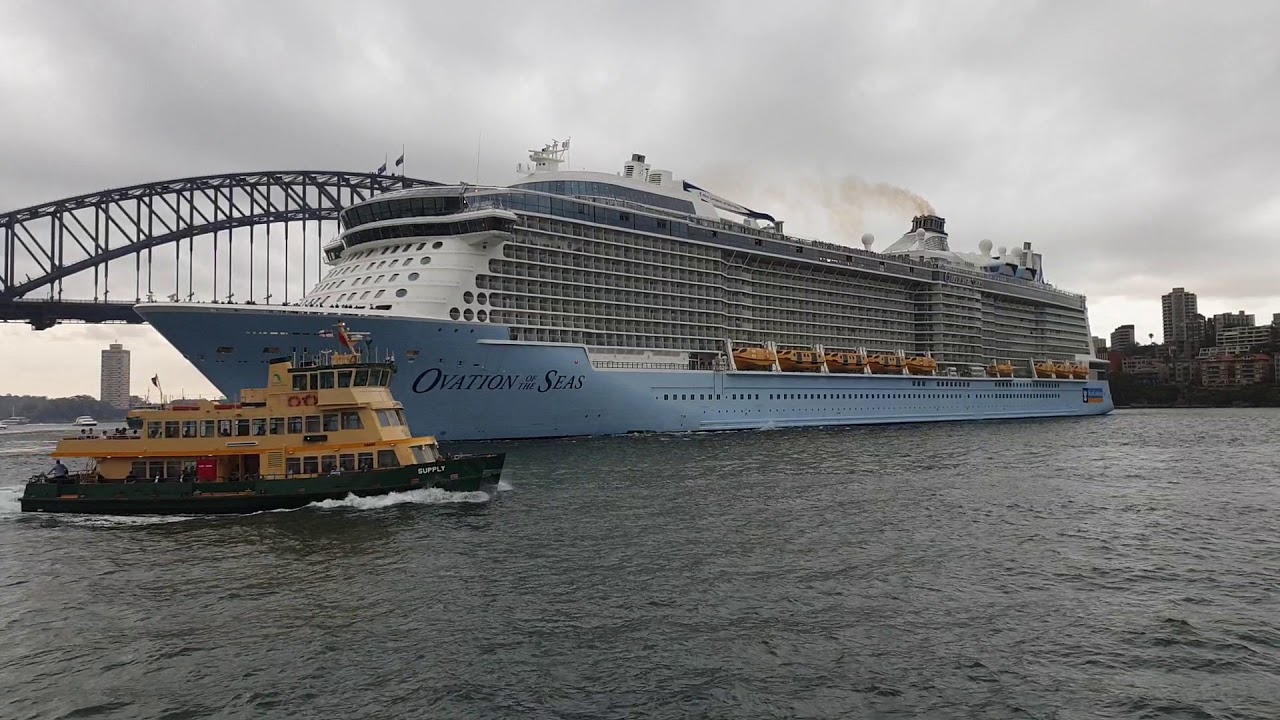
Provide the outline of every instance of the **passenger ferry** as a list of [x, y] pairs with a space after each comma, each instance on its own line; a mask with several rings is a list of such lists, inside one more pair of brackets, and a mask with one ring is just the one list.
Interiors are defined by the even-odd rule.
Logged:
[[618, 174], [560, 170], [567, 142], [532, 151], [525, 174], [509, 186], [444, 185], [391, 192], [355, 203], [340, 213], [340, 233], [323, 249], [330, 269], [298, 305], [143, 303], [136, 310], [224, 393], [237, 388], [278, 354], [312, 351], [335, 318], [360, 323], [378, 346], [402, 359], [405, 371], [395, 381], [410, 421], [457, 440], [878, 423], [1064, 417], [1104, 414], [1113, 409], [1104, 362], [1093, 359], [1085, 298], [1046, 283], [1042, 256], [1027, 241], [997, 248], [984, 239], [971, 251], [953, 250], [943, 217], [921, 213], [902, 237], [877, 253], [873, 236], [864, 234], [859, 248], [786, 234], [781, 220], [705, 191], [634, 154]]
[[[274, 358], [266, 364], [267, 386], [241, 391], [239, 402], [186, 401], [131, 410], [127, 419], [128, 429], [97, 432], [90, 429], [59, 441], [52, 455], [58, 462], [52, 475], [36, 477], [27, 485], [20, 504], [24, 511], [109, 514], [179, 514], [238, 513], [302, 507], [316, 501], [430, 488], [468, 492], [499, 481], [504, 454], [448, 455], [440, 450], [434, 437], [412, 435], [402, 407], [389, 390], [398, 371], [394, 361], [365, 361], [354, 350], [353, 336], [339, 323], [337, 337], [351, 351], [297, 364], [289, 357]], [[71, 474], [62, 459], [89, 459], [93, 467]]]
[[77, 417], [73, 423], [73, 426], [84, 427], [90, 427], [97, 426], [98, 422], [90, 416], [86, 415], [82, 415]]

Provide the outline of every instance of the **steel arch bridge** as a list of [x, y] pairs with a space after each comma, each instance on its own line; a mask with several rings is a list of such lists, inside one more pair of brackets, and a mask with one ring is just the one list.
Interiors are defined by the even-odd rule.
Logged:
[[[78, 196], [0, 214], [3, 256], [0, 260], [0, 321], [29, 322], [39, 330], [63, 321], [102, 322], [142, 322], [131, 306], [158, 293], [172, 298], [230, 298], [247, 287], [249, 302], [270, 302], [283, 291], [284, 303], [289, 301], [291, 265], [295, 282], [300, 271], [305, 292], [311, 259], [320, 264], [323, 223], [335, 221], [341, 208], [390, 190], [438, 185], [432, 181], [373, 173], [321, 171], [273, 171], [211, 175], [143, 184]], [[121, 295], [121, 264], [126, 284], [132, 264], [133, 294], [128, 301], [110, 300], [110, 294]], [[235, 264], [234, 248], [241, 249], [240, 265]], [[223, 257], [219, 257], [222, 236], [226, 238]], [[273, 227], [277, 230], [275, 248], [271, 247]]]

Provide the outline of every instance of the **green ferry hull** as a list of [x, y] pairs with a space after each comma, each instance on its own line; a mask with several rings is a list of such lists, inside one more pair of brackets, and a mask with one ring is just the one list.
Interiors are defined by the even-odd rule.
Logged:
[[351, 495], [366, 497], [430, 488], [454, 492], [476, 491], [498, 482], [504, 460], [504, 454], [452, 457], [441, 462], [365, 472], [351, 472], [300, 479], [264, 479], [236, 482], [41, 483], [29, 483], [20, 501], [22, 512], [35, 512], [116, 515], [174, 515], [241, 514], [273, 510], [295, 509], [326, 500], [341, 500]]

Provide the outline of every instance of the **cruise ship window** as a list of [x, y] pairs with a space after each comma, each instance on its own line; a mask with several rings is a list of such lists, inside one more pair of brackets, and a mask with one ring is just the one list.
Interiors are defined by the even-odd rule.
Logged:
[[430, 256], [423, 256], [419, 261], [421, 265], [425, 265], [430, 264], [431, 260]]
[[376, 299], [382, 297], [386, 291], [385, 289], [380, 289], [382, 290], [378, 290], [376, 294], [374, 295], [374, 299]]
[[305, 433], [317, 433], [321, 432], [321, 419], [319, 415], [310, 415], [305, 417]]
[[443, 246], [443, 242], [441, 241], [435, 241], [432, 245], [432, 249], [439, 249]]
[[421, 276], [416, 272], [412, 272], [406, 277], [410, 281], [415, 281]]

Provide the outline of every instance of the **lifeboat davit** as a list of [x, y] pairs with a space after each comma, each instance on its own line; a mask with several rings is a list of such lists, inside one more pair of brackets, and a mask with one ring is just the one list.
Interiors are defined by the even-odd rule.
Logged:
[[824, 362], [818, 352], [803, 350], [782, 350], [777, 353], [778, 365], [783, 372], [814, 372], [819, 370]]
[[825, 355], [825, 363], [829, 372], [834, 373], [862, 373], [866, 365], [865, 358], [858, 353], [844, 352], [830, 352]]
[[734, 349], [733, 354], [735, 365], [738, 370], [768, 371], [772, 369], [777, 359], [777, 355], [771, 349], [760, 347], [746, 347]]
[[937, 361], [931, 357], [923, 356], [916, 356], [907, 359], [905, 364], [908, 372], [913, 375], [935, 375], [938, 367]]
[[875, 374], [902, 374], [905, 364], [905, 360], [897, 355], [887, 354], [881, 354], [868, 357], [865, 365]]

